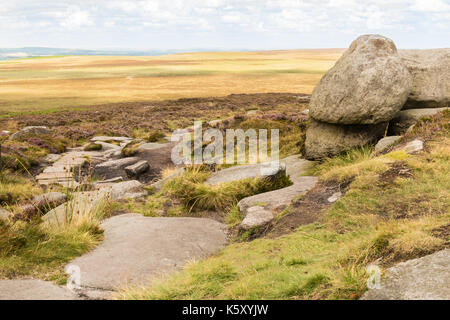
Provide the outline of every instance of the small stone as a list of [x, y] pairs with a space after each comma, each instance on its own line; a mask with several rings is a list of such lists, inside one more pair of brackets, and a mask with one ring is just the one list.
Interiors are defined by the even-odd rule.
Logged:
[[342, 193], [340, 192], [336, 192], [332, 194], [327, 200], [329, 203], [333, 203], [340, 199], [342, 197]]
[[257, 206], [247, 209], [247, 214], [243, 221], [241, 222], [240, 227], [241, 229], [246, 230], [253, 228], [262, 226], [272, 221], [274, 218], [273, 213], [268, 210], [267, 210], [260, 206]]
[[8, 218], [12, 216], [12, 213], [0, 207], [0, 219], [10, 219]]
[[403, 137], [399, 136], [389, 136], [379, 140], [374, 149], [376, 153], [377, 152], [381, 152], [385, 150], [389, 147], [391, 146], [400, 139]]
[[51, 163], [56, 161], [61, 158], [61, 155], [57, 154], [49, 154], [43, 159], [47, 162], [51, 162]]
[[149, 165], [147, 161], [143, 160], [141, 161], [139, 161], [136, 163], [127, 167], [125, 167], [125, 171], [129, 177], [138, 176], [149, 169]]
[[423, 141], [417, 139], [408, 143], [402, 148], [406, 153], [411, 154], [418, 152], [422, 150], [423, 150]]

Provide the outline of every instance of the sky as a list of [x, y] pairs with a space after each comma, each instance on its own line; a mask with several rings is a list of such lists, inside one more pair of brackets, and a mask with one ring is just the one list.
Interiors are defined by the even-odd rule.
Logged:
[[352, 40], [361, 34], [376, 33], [392, 38], [399, 48], [433, 48], [450, 47], [450, 0], [167, 0], [0, 0], [0, 48], [11, 48], [31, 46], [86, 49], [189, 50], [197, 48], [215, 50], [242, 50], [321, 48], [347, 48]]

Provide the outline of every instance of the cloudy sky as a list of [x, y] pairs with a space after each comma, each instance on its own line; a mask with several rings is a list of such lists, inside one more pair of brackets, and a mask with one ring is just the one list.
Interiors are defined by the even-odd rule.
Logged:
[[359, 34], [376, 33], [391, 37], [400, 48], [417, 48], [450, 47], [450, 0], [133, 0], [0, 0], [0, 47], [44, 46], [49, 47], [95, 49], [230, 49], [275, 49], [345, 47]]

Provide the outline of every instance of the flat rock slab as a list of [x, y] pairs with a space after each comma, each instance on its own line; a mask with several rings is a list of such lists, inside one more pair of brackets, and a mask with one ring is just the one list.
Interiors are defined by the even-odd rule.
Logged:
[[209, 178], [206, 181], [207, 184], [213, 185], [226, 182], [236, 181], [248, 178], [253, 178], [274, 177], [280, 175], [284, 175], [286, 169], [284, 164], [280, 163], [261, 163], [263, 164], [258, 164], [240, 165], [225, 169], [219, 171], [215, 173]]
[[296, 180], [300, 178], [301, 179], [303, 174], [309, 169], [313, 166], [314, 162], [301, 158], [302, 156], [298, 154], [294, 155], [281, 159], [280, 162], [285, 164], [286, 168], [286, 174], [289, 175], [290, 179], [295, 183]]
[[145, 144], [141, 144], [138, 148], [140, 150], [154, 150], [166, 147], [169, 144], [165, 143], [143, 143]]
[[0, 300], [77, 300], [79, 297], [66, 288], [60, 287], [46, 281], [29, 279], [31, 280], [0, 280]]
[[450, 248], [424, 257], [407, 261], [388, 269], [385, 278], [381, 280], [381, 288], [377, 289], [372, 289], [366, 292], [361, 299], [364, 300], [450, 300]]
[[69, 263], [80, 267], [81, 273], [81, 286], [87, 290], [94, 288], [102, 290], [113, 290], [126, 285], [138, 285], [147, 283], [159, 275], [178, 269], [191, 260], [202, 258], [224, 247], [227, 242], [226, 226], [214, 220], [201, 218], [162, 218], [146, 217], [135, 214], [126, 214], [106, 219], [101, 226], [105, 231], [105, 241], [93, 251]]
[[298, 197], [306, 192], [315, 186], [318, 180], [317, 177], [309, 176], [306, 176], [297, 178], [294, 184], [288, 187], [255, 195], [243, 199], [238, 203], [238, 207], [240, 211], [245, 213], [248, 208], [255, 206], [260, 206], [266, 209], [274, 210], [278, 211], [282, 210], [290, 204], [294, 200]]
[[92, 138], [91, 137], [91, 141], [96, 142], [96, 141], [105, 142], [109, 141], [122, 142], [127, 142], [133, 140], [133, 138], [125, 137], [104, 136], [97, 136]]

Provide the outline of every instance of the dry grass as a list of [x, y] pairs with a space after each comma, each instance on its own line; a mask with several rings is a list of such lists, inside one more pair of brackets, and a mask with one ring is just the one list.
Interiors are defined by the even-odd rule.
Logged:
[[271, 51], [263, 52], [234, 52], [178, 54], [156, 57], [104, 57], [72, 56], [43, 59], [25, 59], [0, 63], [0, 114], [9, 114], [13, 112], [46, 112], [59, 110], [69, 107], [106, 103], [147, 100], [161, 100], [179, 98], [215, 96], [223, 96], [234, 93], [281, 92], [294, 92], [311, 93], [322, 74], [328, 70], [340, 56], [343, 50], [329, 49], [324, 50]]

